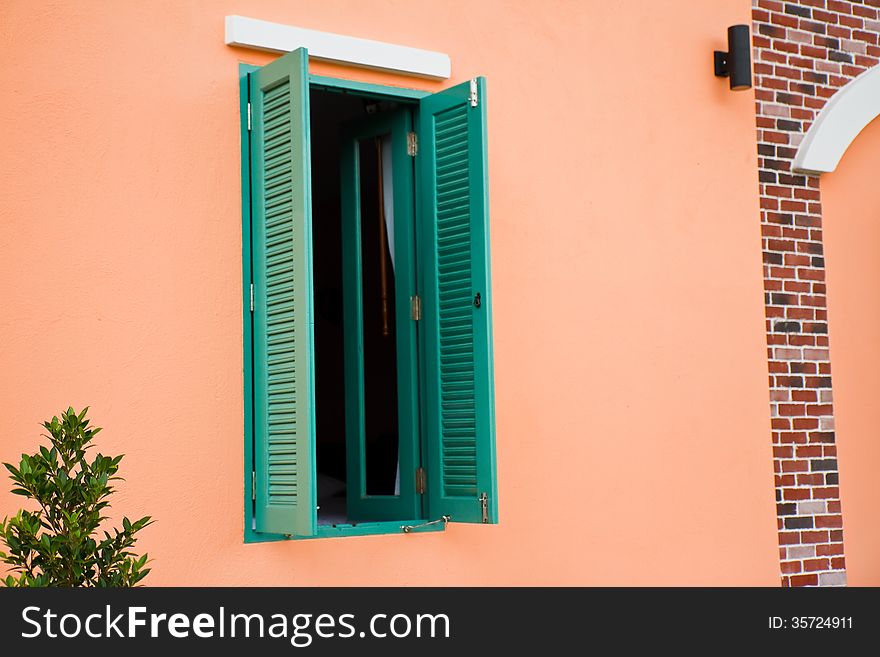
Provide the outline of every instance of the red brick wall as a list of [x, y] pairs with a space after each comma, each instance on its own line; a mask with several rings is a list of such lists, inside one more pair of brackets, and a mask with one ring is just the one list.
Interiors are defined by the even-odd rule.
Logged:
[[792, 172], [791, 165], [801, 139], [824, 104], [843, 85], [880, 61], [880, 0], [849, 1], [835, 0], [753, 0], [753, 55], [758, 150], [771, 417], [782, 581], [783, 586], [837, 585], [846, 584], [842, 519], [839, 495], [827, 321], [820, 179]]

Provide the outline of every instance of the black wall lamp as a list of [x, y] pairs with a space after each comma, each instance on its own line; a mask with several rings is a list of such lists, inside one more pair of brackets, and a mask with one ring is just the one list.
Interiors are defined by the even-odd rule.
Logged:
[[744, 90], [752, 88], [750, 30], [748, 25], [735, 25], [728, 28], [728, 52], [714, 51], [714, 68], [715, 76], [722, 77], [730, 77], [730, 90]]

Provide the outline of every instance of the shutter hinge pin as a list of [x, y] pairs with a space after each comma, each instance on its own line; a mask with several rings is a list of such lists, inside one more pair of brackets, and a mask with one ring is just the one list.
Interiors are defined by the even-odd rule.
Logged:
[[411, 297], [411, 320], [418, 321], [422, 319], [422, 307], [421, 300], [419, 295], [415, 295]]
[[425, 494], [426, 490], [426, 473], [425, 469], [420, 465], [416, 470], [416, 494]]
[[479, 500], [481, 509], [481, 519], [482, 523], [486, 524], [489, 522], [488, 515], [488, 498], [487, 493], [484, 492], [480, 494]]
[[250, 285], [250, 293], [249, 291], [250, 299], [250, 311], [253, 312], [255, 307], [254, 300], [254, 286], [252, 282]]
[[478, 103], [478, 87], [476, 78], [472, 78], [470, 81], [470, 91], [468, 99], [472, 107], [477, 107]]
[[252, 115], [251, 104], [252, 103], [248, 102], [247, 107], [247, 127], [248, 131], [251, 131], [252, 127]]
[[418, 140], [417, 135], [414, 131], [407, 132], [407, 154], [413, 157], [417, 155], [418, 149]]

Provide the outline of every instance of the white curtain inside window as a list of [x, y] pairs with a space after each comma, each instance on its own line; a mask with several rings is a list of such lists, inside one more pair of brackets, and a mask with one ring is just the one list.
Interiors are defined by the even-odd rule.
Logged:
[[381, 144], [383, 192], [384, 212], [389, 250], [393, 271], [395, 264], [394, 222], [393, 189], [392, 158], [391, 135], [383, 135]]

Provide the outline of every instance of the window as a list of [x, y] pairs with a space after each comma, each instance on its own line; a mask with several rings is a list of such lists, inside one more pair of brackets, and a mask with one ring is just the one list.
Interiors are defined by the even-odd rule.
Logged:
[[443, 529], [446, 522], [497, 523], [487, 198], [485, 82], [480, 78], [435, 94], [309, 76], [307, 51], [298, 49], [261, 68], [241, 67], [243, 189], [246, 541]]

